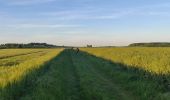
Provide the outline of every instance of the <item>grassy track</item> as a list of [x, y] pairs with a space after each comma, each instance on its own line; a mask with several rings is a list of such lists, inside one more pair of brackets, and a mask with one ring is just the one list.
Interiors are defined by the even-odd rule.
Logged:
[[73, 64], [70, 51], [64, 51], [57, 57], [49, 63], [49, 67], [50, 66], [46, 73], [38, 79], [36, 83], [35, 87], [30, 93], [26, 93], [23, 97], [20, 98], [20, 100], [81, 100], [80, 97], [80, 89], [79, 78], [76, 71], [75, 67]]
[[[96, 64], [101, 62], [95, 62], [91, 60], [92, 59], [94, 59], [94, 57], [87, 55], [83, 53], [75, 54], [77, 53], [71, 50], [66, 50], [60, 54], [57, 58], [50, 62], [48, 71], [40, 77], [38, 79], [36, 83], [35, 88], [30, 91], [21, 97], [20, 100], [141, 100], [136, 98], [138, 97], [134, 95], [129, 91], [127, 91], [121, 87], [122, 86], [114, 82], [110, 76], [108, 76], [95, 68]], [[91, 58], [90, 60], [89, 57]]]
[[92, 61], [91, 59], [95, 59], [93, 57], [90, 59], [89, 60], [89, 55], [79, 54], [78, 55], [74, 53], [73, 54], [73, 60], [78, 72], [80, 76], [80, 80], [81, 86], [82, 87], [84, 92], [84, 96], [85, 100], [136, 100], [136, 97], [131, 94], [131, 93], [123, 89], [111, 79], [111, 77], [105, 75], [100, 71], [96, 69], [96, 67], [100, 67], [95, 63], [102, 63], [98, 61], [96, 62]]

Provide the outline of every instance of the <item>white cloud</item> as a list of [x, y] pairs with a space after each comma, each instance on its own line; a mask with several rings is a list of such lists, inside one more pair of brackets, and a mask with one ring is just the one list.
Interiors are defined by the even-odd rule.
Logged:
[[162, 11], [147, 11], [143, 12], [141, 11], [142, 12], [137, 12], [136, 15], [149, 16], [159, 16], [170, 17], [170, 12]]
[[166, 16], [170, 16], [170, 12], [166, 12], [164, 9], [159, 11], [157, 9], [165, 8], [169, 8], [170, 7], [170, 3], [161, 3], [163, 4], [158, 4], [146, 5], [133, 8], [119, 9], [110, 9], [108, 8], [98, 9], [95, 7], [89, 9], [69, 10], [64, 11], [44, 12], [43, 12], [39, 14], [46, 17], [53, 18], [59, 20], [110, 20], [117, 19], [129, 16], [131, 17], [134, 16]]
[[17, 24], [13, 25], [8, 25], [5, 27], [16, 28], [64, 28], [75, 27], [79, 27], [82, 25], [72, 25], [66, 24], [68, 25], [64, 24]]
[[[73, 10], [61, 11], [55, 12], [57, 11], [51, 12], [43, 12], [39, 14], [46, 17], [54, 18], [60, 20], [100, 20], [115, 19], [128, 15], [134, 12], [132, 11], [134, 10], [111, 10], [113, 11], [99, 10], [101, 11], [97, 10], [96, 11], [93, 9], [90, 9], [86, 10]], [[105, 13], [100, 13], [103, 12]]]

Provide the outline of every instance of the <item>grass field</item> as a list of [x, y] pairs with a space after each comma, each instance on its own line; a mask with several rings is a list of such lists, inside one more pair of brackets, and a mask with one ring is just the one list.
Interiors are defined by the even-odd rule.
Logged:
[[[61, 50], [61, 49], [21, 49], [10, 49], [8, 50], [0, 50], [1, 54], [0, 55], [2, 55], [0, 61], [0, 100], [11, 100], [16, 99], [20, 96], [22, 92], [27, 91], [23, 89], [34, 80], [37, 74], [41, 70], [43, 65], [55, 57]], [[29, 74], [31, 75], [28, 75]]]
[[108, 60], [114, 61], [116, 63], [121, 63], [126, 65], [131, 66], [142, 69], [154, 74], [169, 74], [170, 72], [170, 60], [169, 62], [170, 54], [170, 48], [153, 48], [149, 47], [149, 48], [144, 47], [140, 47], [136, 48], [137, 47], [132, 48], [133, 47], [129, 48], [99, 48], [89, 49], [91, 48], [82, 49], [82, 50], [94, 55], [101, 57]]
[[0, 100], [169, 100], [170, 96], [170, 60], [169, 62], [170, 54], [170, 48], [81, 48], [81, 50], [78, 54], [76, 51], [68, 49], [28, 49], [0, 50]]

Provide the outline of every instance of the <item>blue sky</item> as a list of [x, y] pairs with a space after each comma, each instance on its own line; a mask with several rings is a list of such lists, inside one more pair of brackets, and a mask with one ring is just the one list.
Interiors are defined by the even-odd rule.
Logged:
[[170, 42], [170, 27], [169, 29], [170, 21], [170, 0], [0, 0], [0, 43], [9, 43], [13, 42], [17, 43], [40, 42], [45, 42], [58, 45], [67, 45], [84, 46], [87, 44], [91, 44], [96, 46], [111, 45], [126, 45], [130, 43], [137, 42]]

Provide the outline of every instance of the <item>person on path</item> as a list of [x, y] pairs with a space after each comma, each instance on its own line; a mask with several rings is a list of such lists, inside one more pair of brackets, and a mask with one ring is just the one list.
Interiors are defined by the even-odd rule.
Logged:
[[80, 50], [79, 49], [78, 47], [76, 53], [78, 54]]

